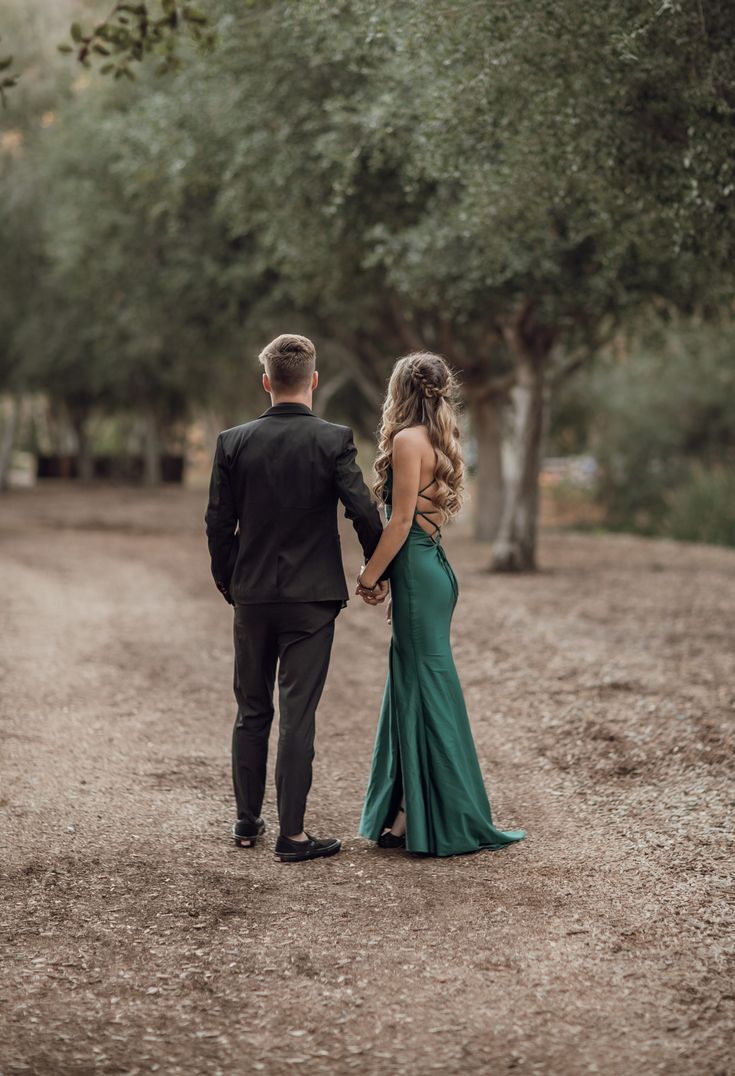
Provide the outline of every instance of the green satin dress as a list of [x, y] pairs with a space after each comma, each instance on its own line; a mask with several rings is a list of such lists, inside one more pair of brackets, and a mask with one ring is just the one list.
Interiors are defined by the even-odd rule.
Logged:
[[[388, 674], [380, 713], [367, 792], [360, 824], [360, 835], [374, 841], [391, 824], [403, 799], [406, 813], [406, 847], [408, 851], [443, 856], [504, 847], [525, 837], [524, 830], [503, 831], [495, 828], [450, 643], [450, 625], [458, 594], [457, 580], [441, 544], [441, 534], [428, 511], [416, 511], [436, 528], [430, 536], [414, 518], [407, 540], [391, 564], [392, 628]], [[386, 513], [390, 516], [392, 476], [389, 472], [386, 494]], [[432, 503], [426, 493], [432, 482], [420, 492], [420, 498]]]

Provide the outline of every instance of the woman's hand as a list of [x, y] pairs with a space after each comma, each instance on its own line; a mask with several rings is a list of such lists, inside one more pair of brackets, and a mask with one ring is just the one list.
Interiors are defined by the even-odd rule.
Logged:
[[363, 565], [358, 575], [357, 580], [356, 595], [360, 596], [366, 604], [375, 605], [383, 603], [388, 595], [389, 589], [389, 585], [387, 581], [379, 581], [372, 585], [366, 585], [364, 579], [364, 574], [367, 566]]
[[375, 605], [382, 604], [386, 599], [388, 595], [389, 589], [387, 581], [377, 583], [374, 589], [368, 589], [358, 585], [355, 591], [356, 595], [360, 596], [367, 605]]

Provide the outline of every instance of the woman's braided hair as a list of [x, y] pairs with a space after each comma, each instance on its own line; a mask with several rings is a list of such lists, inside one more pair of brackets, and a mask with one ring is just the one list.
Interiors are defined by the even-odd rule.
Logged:
[[417, 352], [398, 360], [394, 366], [383, 408], [373, 490], [378, 498], [383, 498], [392, 458], [394, 437], [401, 429], [421, 425], [426, 428], [436, 454], [435, 483], [432, 498], [444, 522], [456, 515], [462, 504], [464, 489], [464, 468], [457, 422], [457, 383], [452, 371], [441, 356], [428, 352]]
[[[451, 394], [451, 376], [449, 371], [442, 361], [443, 369], [437, 367], [433, 368], [425, 363], [426, 353], [419, 353], [408, 358], [408, 369], [413, 382], [426, 398], [445, 398]], [[446, 375], [442, 381], [442, 374]]]

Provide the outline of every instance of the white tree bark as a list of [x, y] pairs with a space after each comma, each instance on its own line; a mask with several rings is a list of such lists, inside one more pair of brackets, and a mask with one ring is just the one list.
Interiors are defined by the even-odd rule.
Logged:
[[477, 397], [470, 396], [468, 401], [472, 426], [477, 448], [477, 462], [474, 513], [474, 535], [477, 540], [493, 541], [497, 536], [501, 520], [504, 496], [504, 482], [502, 460], [502, 423], [504, 400], [497, 396]]
[[548, 378], [551, 353], [551, 339], [524, 339], [517, 326], [507, 337], [516, 370], [516, 380], [511, 392], [511, 425], [507, 448], [510, 457], [505, 486], [506, 496], [498, 534], [493, 548], [492, 571], [530, 571], [535, 570], [538, 523], [539, 483], [547, 421], [549, 389]]

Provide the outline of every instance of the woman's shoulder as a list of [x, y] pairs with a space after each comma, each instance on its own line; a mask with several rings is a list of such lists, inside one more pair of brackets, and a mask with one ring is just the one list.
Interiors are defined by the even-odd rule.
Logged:
[[406, 427], [398, 431], [393, 438], [393, 447], [409, 451], [413, 449], [422, 450], [426, 445], [430, 443], [428, 432], [425, 427], [421, 425]]
[[400, 464], [401, 460], [420, 459], [422, 466], [432, 466], [435, 458], [435, 451], [426, 428], [422, 425], [418, 425], [401, 429], [393, 438], [393, 459]]

